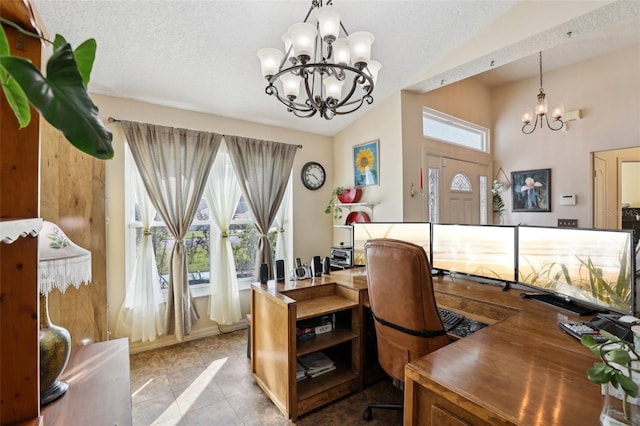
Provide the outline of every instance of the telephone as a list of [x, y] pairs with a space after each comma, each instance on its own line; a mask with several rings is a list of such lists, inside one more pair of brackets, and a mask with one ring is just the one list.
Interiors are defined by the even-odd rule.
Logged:
[[293, 280], [301, 280], [306, 279], [312, 277], [311, 268], [305, 264], [303, 265], [300, 258], [295, 258], [296, 267], [292, 271], [291, 275]]

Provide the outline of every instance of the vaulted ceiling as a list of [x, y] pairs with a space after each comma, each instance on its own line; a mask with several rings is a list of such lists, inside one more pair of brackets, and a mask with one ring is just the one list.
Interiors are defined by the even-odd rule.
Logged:
[[640, 45], [640, 0], [601, 1], [461, 0], [385, 1], [337, 0], [333, 3], [342, 10], [344, 27], [350, 32], [365, 30], [376, 35], [371, 56], [383, 63], [374, 92], [374, 105], [362, 107], [358, 112], [327, 121], [319, 117], [296, 118], [272, 97], [267, 96], [256, 53], [262, 47], [282, 48], [280, 37], [290, 25], [303, 20], [311, 4], [310, 0], [256, 1], [239, 0], [179, 1], [34, 0], [49, 35], [62, 34], [75, 46], [88, 38], [95, 38], [99, 44], [89, 92], [125, 98], [326, 135], [334, 135], [386, 97], [403, 89], [423, 92], [475, 75], [490, 86], [537, 75], [538, 50], [544, 51], [544, 69], [549, 70], [634, 44]]

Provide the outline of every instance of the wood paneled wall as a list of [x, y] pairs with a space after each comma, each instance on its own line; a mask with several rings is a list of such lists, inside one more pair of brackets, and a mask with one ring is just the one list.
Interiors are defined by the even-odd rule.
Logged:
[[[37, 277], [37, 238], [27, 237], [10, 244], [0, 243], [0, 424], [4, 425], [24, 421], [37, 421], [39, 414], [38, 286]], [[0, 221], [38, 217], [39, 122], [37, 112], [32, 109], [32, 121], [26, 128], [21, 129], [4, 95], [0, 92]], [[12, 54], [28, 58], [39, 68], [41, 57], [41, 48], [39, 40], [18, 34], [13, 28], [3, 25]], [[14, 0], [1, 0], [0, 15], [33, 31], [31, 23], [32, 16], [25, 2]]]
[[107, 340], [106, 255], [105, 194], [105, 171], [104, 162], [83, 153], [70, 144], [59, 131], [43, 121], [41, 125], [41, 215], [43, 219], [56, 223], [67, 235], [71, 240], [92, 253], [92, 282], [77, 289], [71, 286], [63, 294], [56, 289], [49, 294], [49, 312], [53, 323], [66, 328], [72, 336], [72, 346]]

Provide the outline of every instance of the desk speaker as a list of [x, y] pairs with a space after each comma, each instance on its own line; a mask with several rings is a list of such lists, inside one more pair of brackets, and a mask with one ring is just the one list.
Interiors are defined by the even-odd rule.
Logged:
[[260, 274], [259, 272], [260, 278], [260, 283], [262, 284], [266, 284], [268, 280], [269, 272], [267, 264], [262, 263], [260, 267]]
[[285, 281], [285, 273], [284, 260], [280, 259], [277, 259], [275, 263], [276, 275], [276, 279], [278, 282], [283, 281]]
[[330, 258], [328, 257], [324, 257], [323, 260], [322, 273], [329, 276], [331, 268], [330, 265]]
[[311, 266], [312, 276], [315, 277], [320, 277], [322, 274], [322, 261], [320, 256], [313, 256], [313, 257], [311, 261]]

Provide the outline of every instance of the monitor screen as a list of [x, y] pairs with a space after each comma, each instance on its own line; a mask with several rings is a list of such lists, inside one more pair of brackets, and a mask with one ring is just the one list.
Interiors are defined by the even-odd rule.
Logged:
[[432, 224], [432, 268], [453, 273], [460, 273], [507, 282], [515, 282], [516, 276], [516, 228], [511, 226], [438, 224]]
[[388, 238], [411, 242], [423, 247], [428, 257], [430, 253], [430, 223], [426, 222], [406, 223], [387, 223], [375, 222], [367, 223], [357, 222], [353, 224], [353, 247], [354, 265], [359, 265], [364, 266], [366, 263], [364, 253], [364, 245], [367, 240], [375, 238]]
[[519, 282], [560, 296], [564, 298], [613, 311], [626, 314], [633, 314], [635, 297], [635, 281], [632, 239], [632, 231], [532, 227], [520, 226], [518, 230], [518, 254]]

